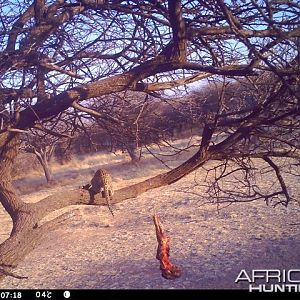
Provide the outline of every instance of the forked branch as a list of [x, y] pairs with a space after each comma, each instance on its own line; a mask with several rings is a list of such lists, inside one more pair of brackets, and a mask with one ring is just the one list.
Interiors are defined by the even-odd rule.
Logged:
[[262, 159], [265, 161], [271, 166], [275, 173], [282, 189], [282, 192], [286, 199], [285, 203], [281, 203], [284, 204], [286, 207], [291, 200], [291, 198], [290, 196], [284, 179], [281, 173], [280, 169], [272, 159], [267, 156], [266, 156]]

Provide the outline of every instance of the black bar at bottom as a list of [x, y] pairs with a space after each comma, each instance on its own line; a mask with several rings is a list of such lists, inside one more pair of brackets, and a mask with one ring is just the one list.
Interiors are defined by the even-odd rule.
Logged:
[[269, 297], [273, 299], [282, 299], [283, 296], [286, 299], [300, 295], [300, 293], [268, 293], [250, 292], [247, 290], [175, 290], [177, 289], [168, 290], [91, 290], [68, 289], [62, 290], [47, 289], [43, 290], [17, 290], [0, 290], [0, 300], [5, 299], [17, 299], [28, 300], [26, 299], [35, 300], [37, 299], [42, 300], [68, 300], [66, 299], [75, 300], [81, 300], [86, 299], [90, 300], [97, 299], [105, 299], [109, 296], [109, 299], [125, 299], [129, 298], [144, 299], [141, 297], [158, 297], [154, 300], [162, 299], [160, 298], [164, 296], [166, 300], [172, 297], [179, 297], [184, 300], [191, 299], [212, 299], [217, 296], [231, 297], [232, 296], [237, 297], [241, 296], [243, 300], [248, 297], [251, 299], [265, 299]]

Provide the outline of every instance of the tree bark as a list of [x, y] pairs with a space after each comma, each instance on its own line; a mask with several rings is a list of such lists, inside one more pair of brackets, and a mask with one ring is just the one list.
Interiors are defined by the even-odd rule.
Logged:
[[126, 149], [131, 159], [131, 161], [134, 165], [138, 165], [139, 161], [140, 161], [139, 156], [139, 151], [138, 147], [134, 144], [130, 145], [128, 145], [127, 144]]
[[52, 182], [53, 181], [53, 177], [51, 169], [48, 162], [46, 158], [45, 158], [41, 155], [37, 155], [37, 157], [43, 169], [47, 182], [48, 183]]
[[[0, 279], [4, 277], [4, 274], [11, 273], [18, 264], [23, 259], [40, 243], [42, 237], [51, 229], [59, 227], [60, 222], [64, 220], [64, 215], [43, 224], [39, 224], [41, 220], [50, 213], [54, 211], [70, 205], [90, 205], [90, 195], [87, 190], [81, 189], [66, 190], [63, 196], [60, 192], [47, 197], [36, 203], [24, 203], [15, 193], [12, 185], [9, 180], [4, 180], [11, 177], [8, 172], [1, 177], [0, 186], [0, 201], [13, 220], [13, 229], [9, 238], [0, 245]], [[120, 202], [126, 199], [133, 198], [149, 190], [173, 183], [206, 162], [209, 157], [200, 149], [193, 157], [183, 164], [167, 173], [158, 175], [139, 183], [115, 191], [112, 203]], [[6, 153], [2, 152], [2, 159], [8, 156], [13, 159], [16, 154], [17, 143], [13, 142], [13, 147], [9, 147]], [[95, 205], [106, 205], [106, 200], [97, 194], [93, 203]]]
[[43, 149], [39, 149], [39, 150], [33, 147], [33, 151], [41, 165], [43, 169], [47, 183], [51, 183], [53, 180], [53, 175], [49, 163], [51, 159], [52, 155], [54, 151], [55, 145], [51, 145], [51, 146], [46, 147]]
[[[52, 212], [71, 205], [90, 205], [90, 194], [87, 190], [79, 188], [65, 191], [64, 193], [58, 192], [43, 199], [35, 203], [26, 203], [21, 200], [14, 191], [10, 178], [10, 168], [17, 153], [18, 140], [16, 135], [6, 134], [7, 143], [2, 148], [0, 155], [0, 200], [2, 204], [11, 217], [13, 222], [13, 228], [10, 237], [0, 245], [0, 280], [8, 274], [12, 272], [15, 267], [40, 243], [42, 238], [51, 230], [58, 228], [65, 219], [67, 214], [62, 215], [46, 223], [41, 223], [43, 218]], [[188, 160], [174, 169], [141, 182], [115, 191], [112, 203], [117, 203], [130, 198], [134, 198], [143, 193], [152, 189], [172, 184], [203, 165], [210, 160], [217, 160], [226, 158], [226, 152], [228, 157], [232, 157], [230, 150], [232, 146], [243, 138], [243, 131], [241, 127], [234, 133], [218, 144], [214, 145], [210, 145], [210, 141], [214, 130], [214, 127], [206, 126], [203, 131], [200, 149]], [[97, 193], [94, 197], [93, 205], [107, 205], [106, 200]], [[0, 147], [3, 142], [2, 136], [0, 136]]]
[[[12, 218], [13, 228], [9, 238], [0, 245], [0, 279], [11, 272], [25, 256], [33, 250], [49, 230], [57, 228], [64, 220], [65, 214], [43, 224], [42, 219], [50, 213], [69, 205], [90, 204], [90, 195], [88, 191], [81, 189], [67, 190], [47, 197], [36, 203], [25, 203], [15, 192], [11, 182], [11, 168], [18, 152], [19, 139], [16, 130], [20, 131], [37, 126], [37, 122], [47, 121], [71, 107], [82, 101], [117, 92], [128, 90], [146, 90], [161, 89], [161, 83], [144, 85], [143, 80], [160, 73], [182, 69], [200, 71], [199, 76], [219, 75], [238, 76], [254, 74], [254, 70], [261, 61], [263, 66], [268, 62], [264, 54], [271, 51], [280, 42], [299, 35], [299, 28], [289, 32], [283, 30], [245, 30], [237, 17], [226, 6], [223, 1], [218, 2], [223, 10], [224, 19], [230, 26], [223, 26], [223, 15], [217, 16], [215, 28], [204, 22], [194, 26], [182, 9], [183, 5], [180, 0], [168, 0], [167, 26], [171, 26], [172, 34], [171, 41], [157, 54], [145, 55], [145, 61], [121, 73], [108, 72], [95, 81], [85, 80], [83, 84], [72, 87], [57, 94], [53, 92], [49, 100], [46, 94], [43, 71], [37, 76], [37, 92], [33, 90], [35, 83], [30, 88], [26, 87], [20, 89], [2, 88], [0, 98], [3, 103], [12, 105], [14, 99], [16, 103], [23, 98], [38, 96], [40, 101], [21, 110], [19, 116], [10, 121], [9, 125], [0, 131], [0, 202]], [[44, 57], [39, 57], [39, 49], [44, 43], [57, 29], [76, 15], [85, 11], [87, 7], [110, 9], [105, 1], [85, 1], [86, 3], [67, 5], [67, 10], [61, 0], [47, 6], [47, 16], [43, 14], [45, 0], [37, 0], [16, 20], [8, 34], [6, 51], [1, 53], [1, 74], [9, 70], [21, 70], [38, 65], [46, 70], [55, 70], [73, 77], [77, 75], [49, 62]], [[258, 106], [249, 115], [218, 122], [218, 126], [230, 127], [235, 124], [237, 129], [220, 143], [208, 146], [214, 129], [205, 128], [199, 151], [188, 160], [173, 170], [116, 191], [112, 202], [116, 203], [129, 198], [133, 198], [149, 190], [174, 183], [212, 159], [232, 157], [231, 149], [243, 138], [260, 125], [273, 124], [284, 117], [278, 116], [260, 124], [262, 114], [274, 100], [285, 96], [285, 89], [290, 90], [292, 96], [296, 95], [285, 76], [294, 71], [290, 62], [288, 68], [277, 69], [273, 64], [266, 69], [281, 77], [282, 87]], [[195, 37], [211, 36], [218, 39], [221, 34], [232, 35], [232, 38], [243, 42], [249, 49], [250, 63], [242, 65], [222, 64], [223, 58], [215, 64], [209, 65], [187, 60], [187, 41]], [[254, 37], [272, 37], [276, 37], [258, 51], [259, 45], [252, 45], [247, 38]], [[33, 16], [37, 24], [28, 30], [22, 44], [22, 29]], [[48, 159], [41, 158], [47, 180], [52, 180], [47, 167]], [[94, 205], [106, 205], [105, 199], [96, 194]], [[226, 56], [227, 50], [221, 47], [220, 52]], [[165, 43], [163, 35], [157, 42]], [[205, 38], [200, 44], [206, 49]], [[184, 84], [185, 80], [173, 82], [177, 84]], [[163, 5], [163, 17], [167, 13]], [[299, 111], [295, 110], [292, 115], [294, 115]], [[284, 27], [284, 22], [278, 24]], [[197, 44], [194, 52], [197, 54]], [[123, 8], [115, 11], [122, 12]], [[140, 26], [140, 20], [136, 28]], [[149, 51], [148, 45], [145, 51]], [[16, 50], [17, 42], [19, 46]]]
[[[11, 273], [21, 260], [34, 249], [36, 245], [40, 243], [41, 238], [46, 235], [47, 231], [57, 227], [63, 219], [63, 215], [41, 225], [40, 221], [51, 212], [72, 205], [90, 205], [90, 193], [84, 189], [80, 189], [66, 190], [63, 196], [60, 192], [47, 197], [35, 203], [24, 203], [16, 194], [9, 180], [2, 180], [0, 183], [0, 201], [13, 219], [13, 229], [9, 238], [0, 245], [0, 281], [7, 273]], [[115, 191], [112, 203], [120, 202], [126, 199], [133, 198], [149, 190], [174, 183], [183, 177], [201, 166], [208, 160], [213, 158], [209, 152], [208, 147], [213, 131], [210, 127], [206, 127], [203, 132], [203, 136], [199, 151], [188, 160], [176, 168], [168, 172], [156, 176], [139, 183]], [[7, 168], [10, 165], [17, 154], [18, 139], [15, 135], [12, 140], [9, 140], [3, 149], [2, 153], [2, 158], [7, 162], [5, 166], [7, 171], [4, 175], [10, 178], [10, 172]], [[93, 199], [93, 205], [107, 205], [106, 200], [98, 194]]]

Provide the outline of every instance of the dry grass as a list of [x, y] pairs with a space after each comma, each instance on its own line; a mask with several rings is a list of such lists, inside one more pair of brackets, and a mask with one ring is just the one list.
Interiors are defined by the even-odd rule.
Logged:
[[[7, 277], [0, 284], [0, 288], [24, 288], [47, 289], [51, 288], [66, 289], [147, 288], [164, 289], [168, 288], [191, 289], [248, 287], [236, 285], [234, 281], [241, 269], [297, 269], [300, 257], [300, 236], [299, 223], [300, 207], [292, 202], [287, 208], [280, 206], [275, 208], [267, 207], [263, 201], [231, 205], [218, 209], [217, 205], [205, 204], [205, 189], [194, 184], [195, 176], [201, 177], [201, 169], [173, 184], [149, 191], [136, 198], [127, 200], [114, 205], [115, 217], [112, 217], [106, 207], [84, 206], [73, 206], [64, 209], [70, 210], [69, 217], [58, 230], [49, 232], [42, 243], [14, 270], [20, 275], [29, 276], [23, 281]], [[79, 157], [66, 166], [53, 165], [58, 185], [49, 188], [41, 187], [40, 191], [22, 196], [23, 200], [30, 202], [37, 201], [54, 192], [64, 192], [66, 185], [75, 186], [88, 182], [96, 168], [104, 166], [112, 173], [115, 184], [119, 188], [168, 170], [152, 157], [146, 154], [138, 168], [130, 164], [129, 159], [125, 154], [98, 153], [94, 155]], [[155, 213], [159, 214], [171, 239], [171, 257], [173, 262], [183, 268], [183, 276], [173, 281], [164, 280], [161, 276], [156, 256], [157, 242], [151, 216]], [[0, 206], [0, 242], [8, 237], [12, 225], [9, 217]], [[174, 167], [191, 156], [196, 149], [175, 155], [169, 163]], [[26, 179], [33, 188], [42, 177], [34, 176]], [[173, 142], [176, 147], [187, 145], [189, 140]], [[153, 148], [156, 154], [165, 149]], [[271, 178], [263, 184], [271, 184]], [[297, 187], [297, 182], [288, 183]]]
[[[156, 159], [145, 150], [140, 165], [137, 167], [130, 162], [130, 158], [127, 154], [120, 151], [114, 153], [102, 152], [86, 155], [80, 155], [75, 157], [69, 162], [63, 165], [54, 161], [50, 164], [54, 177], [54, 183], [47, 183], [42, 170], [32, 169], [19, 175], [14, 181], [14, 185], [20, 195], [27, 195], [37, 191], [52, 190], [58, 187], [75, 186], [81, 186], [89, 182], [96, 170], [100, 168], [105, 168], [111, 172], [117, 187], [122, 187], [136, 178], [140, 180], [154, 175], [169, 169]], [[159, 146], [153, 146], [150, 148], [152, 152], [166, 162], [169, 167], [174, 167], [191, 155], [191, 151], [183, 151], [178, 154], [173, 154], [179, 150], [198, 142], [198, 136], [192, 139], [184, 139], [172, 142], [174, 149], [170, 148], [167, 143], [163, 143]], [[167, 158], [167, 154], [172, 156]]]

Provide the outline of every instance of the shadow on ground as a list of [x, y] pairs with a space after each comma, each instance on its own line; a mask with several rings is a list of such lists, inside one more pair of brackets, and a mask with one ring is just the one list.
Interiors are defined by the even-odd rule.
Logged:
[[[76, 270], [72, 269], [72, 266], [54, 278], [52, 282], [48, 282], [47, 288], [53, 288], [106, 289], [222, 289], [248, 289], [248, 282], [235, 283], [235, 279], [243, 268], [250, 274], [253, 269], [275, 269], [286, 270], [299, 268], [300, 254], [300, 240], [295, 240], [289, 239], [271, 240], [249, 240], [249, 244], [243, 249], [239, 249], [237, 245], [227, 242], [221, 243], [221, 247], [219, 252], [212, 255], [207, 248], [207, 255], [198, 256], [194, 251], [197, 247], [196, 242], [193, 250], [184, 258], [177, 252], [172, 261], [177, 265], [182, 267], [183, 271], [182, 276], [175, 280], [167, 280], [162, 277], [159, 268], [159, 263], [153, 254], [153, 259], [135, 259], [133, 251], [130, 254], [131, 258], [122, 260], [100, 261], [95, 261], [92, 257], [90, 261], [85, 261], [80, 264], [78, 275]], [[290, 253], [292, 250], [296, 255], [293, 257], [285, 257], [285, 253]], [[224, 251], [228, 252], [224, 255]]]

